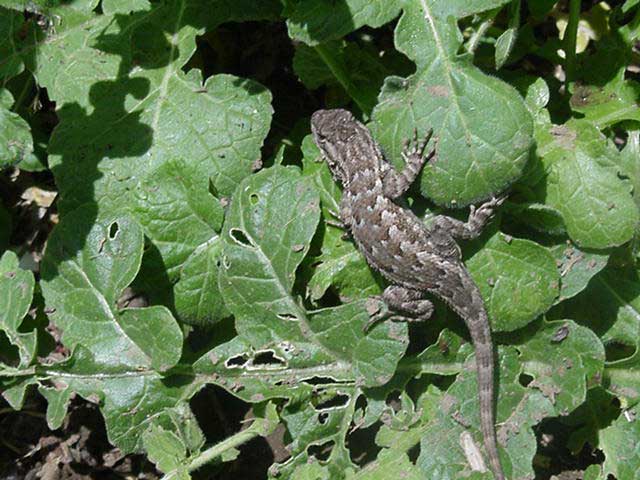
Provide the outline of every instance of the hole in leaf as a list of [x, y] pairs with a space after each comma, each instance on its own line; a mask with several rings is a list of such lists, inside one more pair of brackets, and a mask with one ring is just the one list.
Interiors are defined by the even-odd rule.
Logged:
[[386, 401], [385, 403], [393, 409], [393, 411], [397, 413], [402, 408], [401, 405], [400, 395], [398, 391], [393, 391], [387, 396]]
[[334, 441], [328, 441], [323, 444], [319, 445], [312, 445], [307, 448], [307, 451], [310, 456], [314, 456], [317, 459], [321, 461], [325, 461], [329, 459], [329, 456], [332, 450], [334, 445]]
[[635, 352], [635, 347], [616, 341], [611, 342], [607, 342], [605, 345], [605, 356], [607, 362], [611, 362], [631, 357]]
[[352, 460], [358, 465], [363, 466], [375, 460], [382, 448], [376, 445], [376, 436], [382, 424], [379, 420], [370, 426], [365, 428], [361, 427], [357, 428], [353, 428], [347, 438], [347, 442]]
[[252, 204], [255, 205], [259, 202], [259, 198], [257, 194], [256, 193], [252, 193], [249, 198]]
[[418, 443], [409, 449], [407, 453], [408, 456], [410, 461], [414, 464], [415, 464], [420, 454], [420, 442], [418, 442]]
[[242, 230], [235, 228], [231, 228], [230, 233], [231, 237], [238, 243], [243, 245], [252, 247], [253, 246], [251, 242], [246, 235]]
[[316, 410], [321, 410], [337, 408], [344, 407], [348, 403], [350, 398], [349, 395], [338, 393], [331, 398], [315, 406]]
[[282, 359], [276, 356], [272, 350], [266, 350], [268, 351], [257, 352], [252, 361], [252, 366], [256, 367], [259, 366], [270, 366], [279, 368], [286, 366], [286, 362]]
[[325, 377], [316, 376], [306, 379], [302, 379], [301, 381], [310, 385], [319, 385], [332, 384], [339, 383], [334, 379], [330, 377]]
[[114, 240], [116, 237], [119, 231], [119, 226], [117, 222], [114, 222], [110, 225], [109, 230], [109, 236], [110, 240]]
[[320, 412], [318, 415], [318, 422], [322, 425], [324, 425], [326, 423], [329, 416], [328, 412]]
[[241, 355], [237, 355], [230, 358], [225, 362], [225, 366], [228, 368], [239, 368], [244, 366], [248, 361], [248, 357], [244, 354], [239, 354]]
[[297, 317], [295, 315], [287, 313], [281, 313], [277, 315], [280, 319], [290, 321], [296, 321], [297, 319]]
[[528, 375], [529, 374], [522, 373], [519, 377], [519, 382], [522, 386], [526, 387], [534, 380], [532, 376]]

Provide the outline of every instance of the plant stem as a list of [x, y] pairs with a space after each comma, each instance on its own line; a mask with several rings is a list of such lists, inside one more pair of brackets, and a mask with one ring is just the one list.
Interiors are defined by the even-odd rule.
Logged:
[[578, 27], [581, 7], [581, 0], [570, 0], [569, 5], [569, 17], [567, 26], [565, 30], [563, 41], [564, 45], [563, 47], [565, 55], [565, 84], [567, 85], [575, 79], [576, 61], [576, 44]]

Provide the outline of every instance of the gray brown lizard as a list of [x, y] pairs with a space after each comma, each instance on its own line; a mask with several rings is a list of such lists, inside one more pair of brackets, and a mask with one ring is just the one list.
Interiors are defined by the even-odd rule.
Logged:
[[398, 172], [386, 160], [367, 128], [345, 109], [315, 111], [311, 119], [311, 126], [314, 139], [329, 167], [335, 180], [342, 184], [343, 194], [340, 206], [339, 219], [371, 266], [381, 272], [392, 284], [383, 291], [382, 298], [390, 311], [405, 319], [429, 318], [433, 311], [433, 304], [423, 296], [427, 293], [433, 294], [451, 307], [466, 323], [475, 348], [479, 395], [481, 430], [489, 464], [497, 480], [505, 480], [497, 449], [493, 403], [494, 399], [494, 358], [488, 317], [479, 291], [462, 262], [459, 248], [454, 238], [469, 239], [478, 236], [483, 227], [503, 200], [494, 198], [476, 209], [472, 207], [467, 223], [445, 216], [437, 216], [432, 225], [428, 226], [409, 210], [398, 205], [395, 200], [405, 193], [416, 178], [425, 162], [435, 155], [435, 148], [425, 155], [425, 150], [431, 134], [421, 141], [415, 134], [412, 142], [406, 142], [402, 155], [405, 162], [403, 172]]

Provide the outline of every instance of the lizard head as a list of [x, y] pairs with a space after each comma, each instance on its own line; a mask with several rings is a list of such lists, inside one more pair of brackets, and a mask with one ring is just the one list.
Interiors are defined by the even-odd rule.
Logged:
[[320, 150], [330, 169], [334, 178], [342, 184], [349, 181], [348, 166], [348, 159], [344, 157], [346, 151], [345, 146], [357, 132], [361, 125], [349, 111], [341, 109], [333, 109], [331, 110], [319, 110], [314, 113], [311, 118], [311, 128], [314, 140]]

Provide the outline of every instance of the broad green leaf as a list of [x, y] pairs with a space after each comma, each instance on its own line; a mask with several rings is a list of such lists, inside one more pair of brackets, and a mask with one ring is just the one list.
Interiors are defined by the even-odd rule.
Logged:
[[166, 429], [177, 432], [174, 408], [184, 409], [184, 404], [197, 390], [198, 386], [191, 383], [192, 378], [181, 377], [165, 378], [156, 372], [148, 369], [128, 366], [123, 363], [108, 365], [103, 362], [97, 362], [95, 356], [83, 347], [78, 346], [72, 356], [64, 362], [48, 366], [43, 376], [37, 378], [41, 383], [39, 390], [48, 399], [47, 421], [51, 429], [60, 427], [73, 391], [88, 400], [100, 403], [100, 409], [106, 424], [109, 442], [119, 447], [126, 453], [141, 449], [143, 445], [143, 434], [152, 425], [159, 425]]
[[[146, 234], [157, 247], [159, 259], [148, 255], [144, 260], [149, 263], [162, 263], [155, 266], [166, 275], [170, 283], [178, 282], [175, 288], [176, 310], [180, 318], [188, 323], [204, 324], [216, 321], [224, 316], [225, 310], [217, 288], [217, 274], [220, 249], [219, 232], [222, 224], [223, 212], [220, 201], [209, 193], [209, 179], [192, 166], [182, 161], [168, 161], [146, 177], [137, 188], [134, 211]], [[162, 287], [161, 283], [152, 283], [144, 289], [153, 290]]]
[[92, 208], [83, 207], [69, 214], [57, 227], [50, 237], [42, 264], [42, 289], [48, 307], [52, 312], [49, 317], [63, 331], [62, 340], [70, 348], [79, 344], [91, 351], [97, 363], [111, 366], [118, 365], [165, 370], [176, 364], [181, 354], [182, 334], [171, 314], [165, 307], [155, 306], [147, 308], [118, 310], [116, 303], [122, 291], [133, 279], [140, 265], [142, 253], [143, 237], [140, 227], [129, 217], [118, 217], [94, 223]]
[[186, 479], [190, 478], [186, 468], [186, 458], [187, 452], [185, 446], [174, 432], [164, 430], [161, 426], [152, 424], [142, 437], [145, 449], [149, 458], [161, 472], [168, 472], [183, 467], [183, 471], [171, 477], [177, 479]]
[[522, 327], [549, 309], [553, 304], [559, 290], [559, 276], [553, 257], [547, 249], [532, 241], [513, 238], [497, 232], [484, 244], [482, 249], [473, 255], [466, 264], [484, 299], [494, 331], [511, 331]]
[[180, 278], [175, 286], [175, 307], [180, 319], [184, 322], [195, 325], [210, 325], [229, 315], [218, 288], [218, 277], [222, 244], [218, 235], [201, 248], [196, 250], [185, 262], [180, 272]]
[[9, 110], [14, 102], [12, 95], [7, 89], [0, 89], [0, 170], [9, 166], [16, 165], [33, 153], [33, 140], [29, 126], [26, 121], [17, 114]]
[[[22, 12], [0, 6], [0, 78], [7, 79], [19, 75], [24, 69], [24, 64], [22, 58], [16, 54], [16, 48], [20, 41], [21, 35], [26, 35], [27, 40], [32, 40], [35, 26], [33, 22], [26, 22]], [[4, 99], [1, 103], [4, 105]]]
[[603, 468], [604, 475], [612, 475], [618, 479], [625, 479], [634, 480], [640, 478], [640, 450], [638, 439], [640, 436], [640, 424], [637, 420], [639, 413], [637, 407], [624, 412], [620, 416], [612, 425], [602, 431], [600, 435], [600, 442], [599, 447], [605, 455], [605, 460]]
[[571, 105], [574, 110], [584, 114], [586, 118], [601, 129], [624, 120], [640, 120], [640, 109], [637, 104], [640, 96], [640, 84], [631, 80], [626, 81], [622, 80], [606, 87], [588, 86], [581, 86], [576, 89], [571, 98]]
[[623, 268], [607, 267], [591, 279], [585, 291], [559, 305], [558, 315], [573, 319], [595, 331], [605, 345], [623, 345], [636, 350], [629, 358], [615, 359], [607, 363], [605, 370], [605, 379], [603, 383], [609, 391], [618, 396], [624, 404], [636, 404], [640, 399], [640, 356], [638, 352], [638, 332], [640, 332], [640, 280], [636, 271], [631, 268]]
[[567, 414], [585, 401], [588, 386], [592, 381], [601, 379], [605, 356], [604, 346], [592, 330], [577, 324], [570, 320], [560, 320], [542, 324], [542, 328], [527, 342], [517, 347], [520, 352], [520, 359], [524, 364], [524, 371], [535, 378], [527, 387], [539, 389], [552, 403], [558, 413]]
[[430, 0], [420, 0], [420, 2], [431, 6], [436, 13], [442, 18], [446, 18], [451, 15], [457, 18], [461, 18], [486, 11], [495, 9], [509, 3], [512, 0], [452, 0], [445, 2], [441, 2]]
[[623, 244], [631, 238], [639, 220], [638, 210], [633, 201], [629, 181], [620, 178], [618, 164], [620, 155], [593, 125], [583, 120], [572, 120], [563, 125], [539, 124], [536, 129], [537, 143], [537, 153], [541, 159], [547, 176], [543, 184], [545, 202], [562, 214], [569, 236], [574, 243], [582, 248], [605, 248]]
[[[469, 459], [474, 457], [477, 466], [488, 466], [484, 453], [479, 426], [476, 375], [471, 359], [464, 364], [461, 373], [445, 393], [431, 386], [419, 396], [415, 410], [406, 400], [402, 402], [403, 408], [390, 413], [391, 417], [380, 430], [376, 438], [376, 443], [383, 447], [376, 461], [363, 470], [367, 478], [384, 478], [376, 472], [386, 472], [393, 464], [398, 462], [401, 455], [420, 443], [420, 454], [415, 465], [423, 478], [443, 479], [463, 477], [493, 479], [490, 472], [473, 471]], [[533, 475], [531, 461], [535, 452], [536, 438], [531, 428], [545, 416], [554, 413], [550, 402], [538, 392], [523, 388], [519, 382], [520, 367], [514, 350], [509, 348], [500, 351], [498, 412], [498, 438], [502, 461], [508, 478], [519, 478]]]
[[520, 203], [511, 205], [505, 209], [505, 213], [509, 214], [515, 221], [526, 223], [527, 226], [541, 232], [556, 236], [566, 236], [566, 230], [562, 214], [554, 208], [541, 203], [531, 202], [533, 203]]
[[19, 329], [30, 308], [34, 291], [35, 281], [32, 272], [20, 268], [17, 256], [12, 251], [6, 251], [0, 259], [0, 328], [14, 346], [18, 348], [20, 366], [25, 367], [31, 363], [36, 352], [37, 336], [37, 331], [24, 332]]
[[606, 265], [609, 258], [609, 254], [590, 251], [582, 251], [574, 245], [569, 242], [556, 245], [549, 249], [551, 253], [555, 258], [561, 280], [560, 287], [560, 293], [555, 303], [559, 303], [576, 295], [586, 288], [591, 278], [603, 269]]
[[358, 105], [365, 114], [369, 114], [375, 105], [380, 88], [389, 71], [374, 54], [371, 48], [366, 49], [353, 42], [337, 41], [332, 41], [320, 46], [312, 47], [302, 44], [297, 46], [293, 61], [293, 67], [300, 80], [310, 89], [315, 89], [323, 85], [340, 86]]
[[588, 390], [585, 402], [572, 411], [569, 415], [560, 417], [562, 424], [572, 431], [567, 445], [572, 453], [576, 454], [583, 450], [586, 444], [593, 445], [599, 445], [599, 439], [600, 431], [609, 426], [620, 414], [620, 406], [617, 398], [601, 387], [595, 387]]
[[309, 45], [314, 45], [339, 38], [365, 25], [372, 27], [378, 27], [390, 21], [398, 15], [402, 2], [398, 0], [345, 0], [331, 5], [323, 0], [304, 0], [292, 6], [292, 10], [288, 12], [287, 24], [290, 37], [295, 40], [301, 41]]
[[[58, 124], [49, 144], [50, 161], [61, 195], [58, 205], [63, 214], [85, 203], [98, 202], [99, 212], [121, 213], [129, 209], [137, 182], [166, 161], [182, 158], [197, 169], [201, 177], [212, 177], [215, 188], [222, 195], [229, 195], [240, 180], [250, 173], [260, 155], [259, 150], [268, 130], [271, 112], [269, 92], [254, 82], [227, 75], [211, 76], [204, 82], [198, 69], [183, 73], [182, 68], [195, 51], [195, 37], [208, 25], [214, 26], [233, 17], [262, 13], [259, 6], [250, 7], [248, 14], [233, 6], [225, 10], [187, 0], [172, 0], [129, 15], [95, 13], [92, 8], [79, 8], [79, 2], [57, 6], [48, 12], [55, 23], [34, 46], [26, 41], [16, 45], [16, 51], [7, 61], [27, 58], [37, 80], [57, 104]], [[265, 2], [265, 9], [272, 13], [275, 2]]]
[[309, 297], [313, 300], [319, 300], [331, 286], [344, 302], [379, 294], [383, 291], [380, 284], [376, 282], [376, 277], [373, 271], [367, 264], [364, 258], [352, 242], [346, 241], [341, 237], [345, 234], [342, 230], [332, 227], [327, 227], [323, 236], [322, 253], [318, 256], [313, 258], [312, 262], [315, 266], [312, 276], [308, 284]]
[[37, 384], [37, 381], [30, 376], [23, 375], [24, 372], [17, 369], [0, 368], [0, 373], [3, 373], [0, 377], [0, 391], [2, 392], [2, 396], [13, 409], [17, 410], [22, 409], [28, 388], [32, 385]]
[[[347, 378], [369, 386], [384, 383], [392, 376], [397, 361], [406, 348], [406, 325], [379, 325], [366, 335], [363, 329], [369, 317], [364, 301], [307, 313], [292, 292], [296, 270], [307, 251], [319, 218], [318, 195], [309, 181], [301, 176], [297, 168], [275, 166], [251, 177], [240, 185], [233, 198], [222, 235], [223, 243], [222, 269], [220, 275], [220, 288], [228, 308], [235, 315], [237, 331], [257, 350], [268, 351], [274, 359], [274, 366], [286, 373], [289, 368], [307, 368], [324, 365], [324, 376], [343, 379], [347, 368]], [[243, 368], [248, 368], [251, 352], [244, 352]]]
[[609, 391], [618, 396], [621, 403], [624, 407], [637, 405], [640, 400], [640, 352], [637, 350], [632, 356], [626, 359], [609, 362], [605, 370], [605, 377], [607, 381], [607, 387]]
[[246, 337], [252, 344], [261, 345], [272, 340], [301, 339], [300, 330], [309, 330], [308, 319], [291, 294], [295, 278], [295, 271], [307, 252], [318, 222], [320, 210], [318, 196], [310, 184], [303, 180], [297, 168], [274, 166], [248, 178], [237, 189], [228, 211], [222, 236], [223, 242], [222, 270], [220, 278], [220, 287], [228, 307], [236, 317], [236, 326], [240, 334]]
[[471, 63], [469, 58], [457, 54], [461, 41], [461, 35], [454, 22], [439, 13], [433, 2], [409, 1], [396, 29], [396, 47], [416, 62], [417, 72], [408, 78], [388, 77], [380, 95], [380, 102], [374, 110], [372, 127], [377, 139], [394, 162], [399, 162], [400, 152], [405, 138], [409, 138], [415, 127], [421, 134], [433, 127], [437, 139], [438, 156], [424, 168], [420, 190], [438, 204], [464, 206], [503, 190], [521, 175], [529, 154], [533, 131], [531, 117], [518, 93], [506, 83], [484, 74]]
[[134, 208], [136, 217], [143, 227], [146, 235], [157, 244], [170, 277], [176, 278], [179, 270], [186, 260], [197, 248], [201, 248], [208, 242], [215, 240], [222, 224], [223, 212], [219, 200], [209, 193], [209, 178], [200, 176], [196, 168], [182, 161], [168, 161], [152, 172], [141, 182], [136, 192], [137, 202]]
[[[462, 369], [466, 358], [473, 352], [473, 348], [470, 343], [465, 341], [459, 336], [447, 329], [440, 331], [437, 342], [427, 348], [416, 357], [416, 363], [412, 366], [417, 369], [416, 373], [424, 374], [429, 373], [439, 375], [451, 375], [459, 373]], [[403, 368], [411, 359], [403, 360]]]

